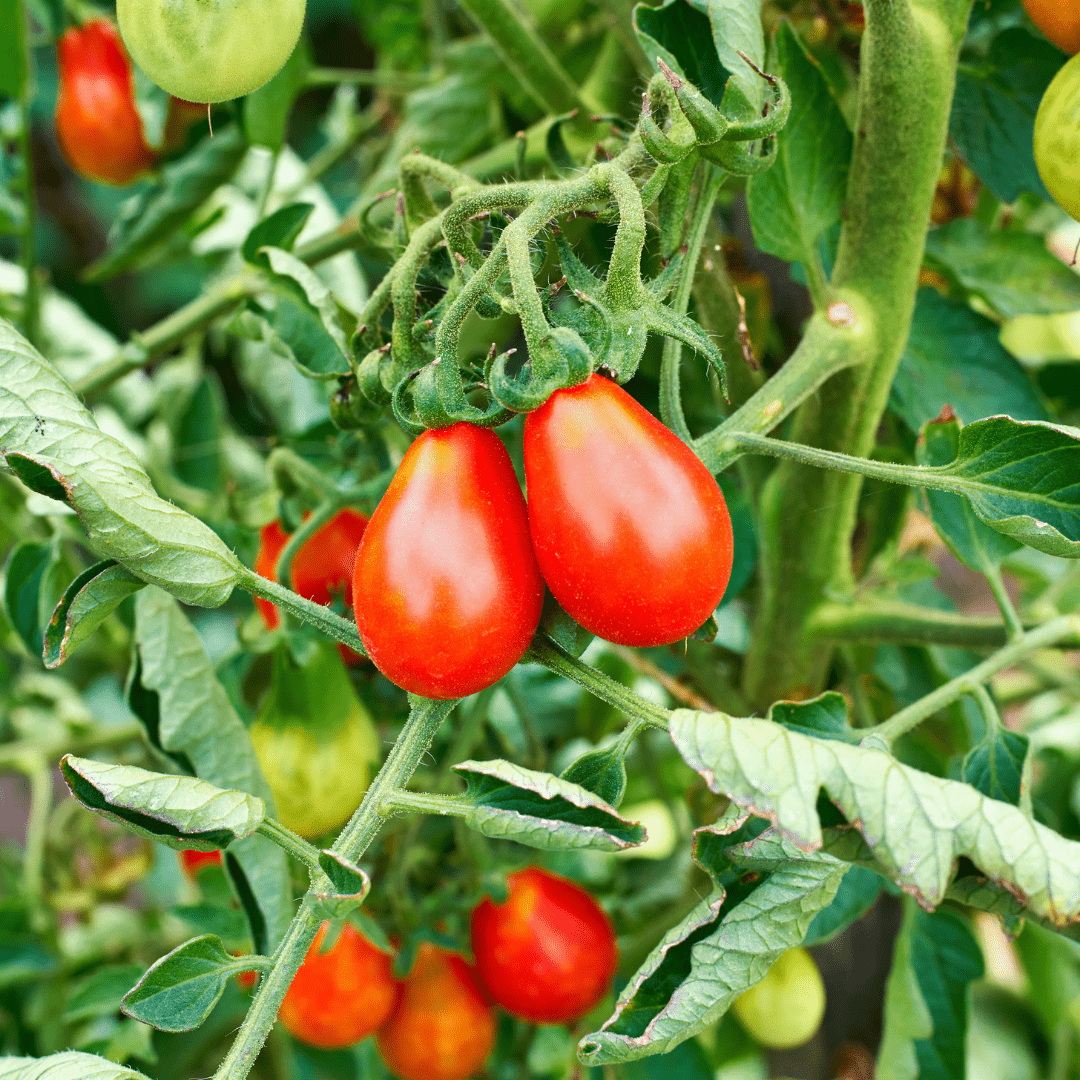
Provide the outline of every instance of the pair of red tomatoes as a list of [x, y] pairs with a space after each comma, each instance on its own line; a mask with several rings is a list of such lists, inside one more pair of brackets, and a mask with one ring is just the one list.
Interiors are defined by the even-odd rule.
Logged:
[[605, 996], [618, 960], [614, 934], [608, 919], [590, 895], [572, 883], [533, 866], [508, 877], [509, 897], [503, 905], [484, 900], [472, 913], [472, 940], [475, 968], [458, 955], [428, 943], [421, 944], [410, 974], [400, 983], [393, 978], [392, 959], [347, 923], [331, 949], [320, 953], [325, 926], [320, 931], [288, 991], [278, 1015], [292, 1035], [321, 1048], [344, 1048], [374, 1033], [379, 1052], [389, 1069], [403, 1080], [463, 1080], [480, 1069], [494, 1045], [496, 1028], [492, 1002], [521, 1018], [536, 1023], [565, 1023], [580, 1018]]
[[[57, 43], [59, 89], [55, 120], [57, 137], [73, 169], [88, 179], [125, 186], [156, 166], [159, 155], [147, 143], [142, 119], [136, 106], [132, 65], [120, 34], [109, 20], [99, 17], [67, 31]], [[179, 146], [193, 121], [206, 113], [204, 108], [172, 97], [164, 135], [165, 147]]]
[[692, 450], [613, 382], [594, 374], [583, 384], [558, 391], [525, 420], [524, 453], [528, 506], [505, 448], [495, 432], [464, 423], [425, 432], [410, 447], [367, 528], [356, 559], [353, 592], [358, 630], [373, 662], [392, 681], [411, 692], [430, 698], [458, 698], [477, 692], [505, 675], [523, 655], [538, 627], [546, 585], [570, 617], [605, 640], [632, 646], [666, 645], [693, 633], [706, 622], [723, 597], [732, 566], [732, 527], [724, 499], [712, 475]]

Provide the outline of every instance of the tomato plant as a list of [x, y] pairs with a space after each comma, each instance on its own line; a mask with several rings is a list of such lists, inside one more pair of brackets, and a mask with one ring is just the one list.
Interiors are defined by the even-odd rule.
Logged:
[[543, 587], [529, 540], [526, 507], [507, 452], [495, 433], [464, 423], [422, 434], [410, 447], [367, 528], [356, 559], [353, 593], [360, 635], [374, 663], [392, 681], [410, 692], [438, 698], [454, 698], [477, 692], [503, 676], [520, 660], [540, 621]]
[[595, 900], [576, 884], [551, 874], [537, 866], [510, 875], [507, 882], [509, 893], [506, 903], [495, 905], [488, 897], [476, 908], [471, 917], [471, 940], [478, 975], [494, 1001], [514, 1015], [536, 1023], [562, 1023], [574, 1021], [589, 1012], [607, 992], [618, 961], [613, 926]]
[[398, 990], [392, 972], [392, 957], [374, 946], [351, 924], [345, 923], [330, 947], [322, 948], [330, 925], [324, 922], [292, 981], [280, 1007], [279, 1018], [291, 1034], [311, 1045], [330, 1049], [349, 1046], [365, 1038], [383, 1025], [394, 1007]]
[[732, 526], [723, 497], [711, 474], [689, 448], [615, 384], [596, 374], [579, 387], [556, 391], [544, 406], [528, 415], [524, 434], [530, 527], [541, 572], [557, 600], [579, 624], [609, 641], [638, 646], [666, 645], [690, 635], [707, 621], [722, 598], [732, 569]]
[[135, 104], [133, 73], [123, 42], [109, 20], [98, 18], [67, 31], [57, 44], [59, 87], [55, 120], [57, 135], [68, 159], [77, 172], [90, 179], [120, 185], [129, 184], [154, 166], [155, 154], [147, 144], [141, 118]]
[[401, 984], [397, 1001], [389, 1018], [377, 1033], [376, 1041], [380, 1055], [390, 1070], [402, 1080], [462, 1080], [475, 1074], [488, 1058], [495, 1041], [495, 1019], [480, 990], [472, 970], [462, 957], [426, 942], [420, 945], [411, 971]]
[[0, 9], [0, 1080], [382, 1080], [383, 1076], [643, 1080], [749, 1076], [1080, 1080], [1080, 962], [1069, 940], [1080, 925], [1080, 320], [1077, 59], [1065, 56], [1070, 6], [1008, 0], [542, 0], [118, 0], [5, 0]]
[[191, 0], [119, 0], [116, 10], [121, 32], [136, 62], [158, 85], [178, 98], [192, 102], [213, 103], [239, 97], [263, 86], [283, 67], [296, 46], [303, 25], [306, 0], [216, 0], [212, 4]]

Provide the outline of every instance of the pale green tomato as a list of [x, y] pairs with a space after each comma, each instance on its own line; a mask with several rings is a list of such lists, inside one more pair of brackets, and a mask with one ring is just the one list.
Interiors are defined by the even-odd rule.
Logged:
[[264, 85], [282, 69], [298, 42], [304, 20], [306, 0], [117, 0], [117, 16], [122, 36], [133, 59], [148, 77], [169, 93], [189, 102], [212, 103], [240, 97]]
[[249, 729], [255, 752], [275, 800], [278, 821], [304, 837], [319, 836], [345, 823], [358, 807], [368, 786], [371, 773], [379, 759], [379, 745], [376, 731], [366, 710], [357, 702], [336, 730], [315, 732], [300, 724], [285, 727], [256, 719]]
[[733, 1007], [736, 1015], [753, 1038], [766, 1047], [784, 1049], [802, 1045], [814, 1035], [821, 1023], [825, 1009], [825, 990], [821, 976], [812, 958], [803, 948], [795, 948], [781, 955], [762, 981], [735, 1000]]
[[1039, 173], [1047, 189], [1058, 204], [1075, 219], [1080, 220], [1080, 54], [1064, 65], [1047, 88], [1037, 114], [1034, 131], [1034, 155]]

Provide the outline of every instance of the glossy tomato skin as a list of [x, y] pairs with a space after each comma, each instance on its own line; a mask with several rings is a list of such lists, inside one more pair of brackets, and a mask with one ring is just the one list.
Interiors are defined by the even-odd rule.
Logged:
[[1080, 52], [1080, 3], [1075, 0], [1023, 0], [1024, 6], [1032, 20], [1043, 34], [1054, 44], [1071, 55]]
[[1054, 200], [1075, 219], [1080, 220], [1080, 156], [1076, 153], [1080, 141], [1080, 57], [1073, 57], [1058, 72], [1045, 92], [1037, 113], [1034, 130], [1034, 155], [1039, 174]]
[[222, 864], [222, 853], [218, 851], [205, 852], [193, 849], [186, 849], [177, 853], [182, 868], [189, 877], [196, 878], [200, 870], [206, 866]]
[[535, 866], [508, 876], [509, 896], [503, 905], [486, 898], [473, 910], [471, 925], [472, 945], [479, 977], [494, 1001], [513, 1015], [533, 1023], [568, 1023], [588, 1013], [606, 995], [619, 961], [614, 931], [608, 918], [592, 896], [577, 885]]
[[380, 1027], [390, 1015], [397, 997], [397, 987], [393, 977], [391, 957], [371, 944], [351, 923], [345, 923], [332, 947], [325, 952], [319, 952], [329, 924], [324, 922], [291, 984], [279, 1009], [279, 1018], [292, 1035], [313, 1046], [325, 1049], [344, 1048], [364, 1039]]
[[695, 632], [707, 621], [721, 600], [732, 570], [732, 525], [722, 494], [708, 469], [684, 443], [614, 383], [594, 373], [583, 385], [557, 391], [542, 407], [526, 416], [524, 450], [531, 533], [538, 563], [548, 587], [566, 612], [586, 629], [609, 641], [633, 647], [670, 644]]
[[196, 103], [212, 103], [240, 97], [264, 85], [280, 71], [295, 48], [303, 26], [306, 0], [117, 0], [117, 16], [120, 29], [135, 61], [154, 82], [177, 98]]
[[110, 21], [95, 18], [82, 26], [69, 29], [57, 43], [59, 90], [55, 120], [57, 136], [68, 160], [77, 172], [88, 179], [125, 186], [154, 166], [156, 155], [146, 143], [142, 121], [135, 104], [133, 73], [123, 42]]
[[506, 674], [522, 656], [538, 626], [545, 591], [531, 546], [526, 506], [507, 451], [494, 431], [462, 423], [424, 433], [411, 445], [367, 529], [357, 557], [353, 592], [359, 633], [374, 664], [393, 682], [412, 693], [443, 699], [463, 697], [483, 689]]
[[[351, 610], [353, 575], [357, 552], [368, 521], [364, 515], [351, 508], [345, 508], [314, 534], [299, 550], [292, 561], [291, 572], [292, 589], [300, 595], [324, 606], [330, 605], [336, 597], [343, 597], [346, 607]], [[254, 570], [262, 576], [274, 581], [277, 562], [289, 539], [278, 520], [262, 528]], [[255, 603], [268, 629], [273, 630], [281, 623], [276, 605], [257, 597]], [[339, 644], [339, 651], [346, 663], [357, 663], [361, 658], [346, 646]]]
[[412, 970], [400, 986], [398, 1001], [389, 1019], [376, 1035], [376, 1043], [381, 1057], [394, 1075], [404, 1080], [464, 1080], [478, 1071], [489, 1056], [495, 1040], [496, 1027], [493, 1012], [484, 997], [473, 970], [462, 957], [426, 942], [420, 945]]

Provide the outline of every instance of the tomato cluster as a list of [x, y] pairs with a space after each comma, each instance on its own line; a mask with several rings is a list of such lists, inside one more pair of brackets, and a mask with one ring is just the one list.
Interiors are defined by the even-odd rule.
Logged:
[[733, 554], [731, 520], [717, 482], [691, 449], [610, 380], [594, 374], [584, 384], [559, 391], [526, 418], [524, 448], [528, 506], [523, 498], [507, 452], [495, 433], [463, 422], [423, 433], [409, 449], [365, 533], [356, 559], [353, 589], [359, 633], [375, 665], [398, 686], [427, 697], [453, 698], [475, 693], [505, 675], [522, 656], [539, 624], [545, 582], [557, 601], [581, 626], [609, 641], [636, 646], [667, 645], [699, 630], [719, 604], [730, 576]]
[[287, 1029], [299, 1039], [322, 1048], [346, 1047], [374, 1033], [379, 1053], [392, 1072], [403, 1080], [463, 1080], [481, 1068], [494, 1046], [496, 1027], [491, 1001], [518, 1017], [533, 1023], [567, 1023], [588, 1013], [607, 993], [617, 962], [615, 936], [608, 919], [594, 899], [578, 886], [534, 866], [508, 876], [508, 901], [499, 905], [485, 898], [472, 914], [472, 945], [475, 968], [459, 955], [427, 942], [420, 944], [410, 973], [401, 981], [394, 979], [391, 957], [374, 946], [349, 923], [329, 949], [321, 951], [328, 924], [323, 925], [285, 997], [278, 1015]]

